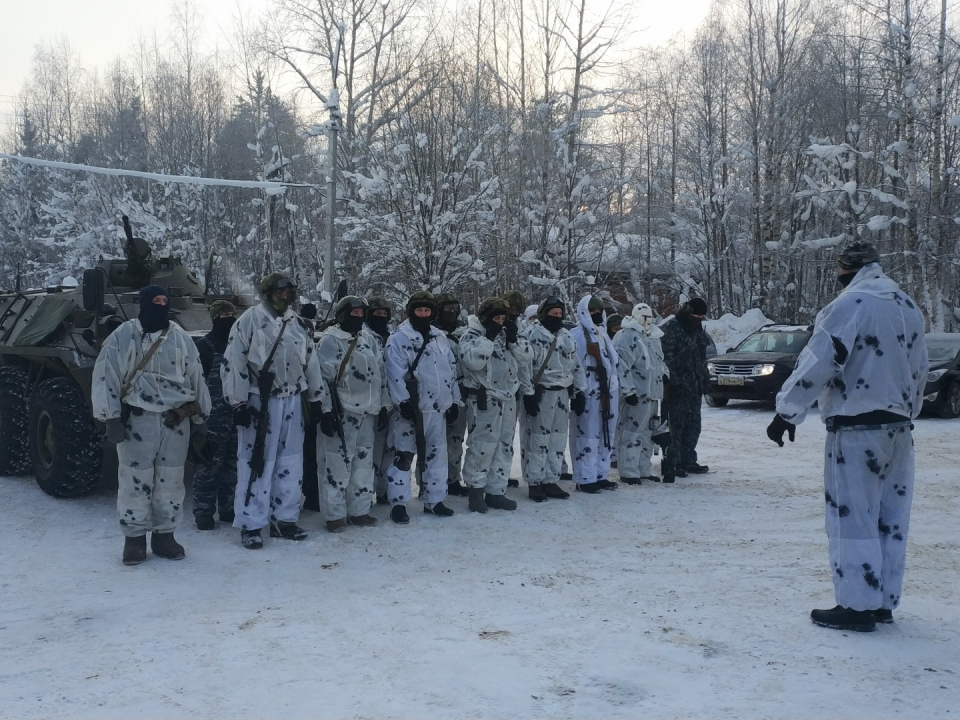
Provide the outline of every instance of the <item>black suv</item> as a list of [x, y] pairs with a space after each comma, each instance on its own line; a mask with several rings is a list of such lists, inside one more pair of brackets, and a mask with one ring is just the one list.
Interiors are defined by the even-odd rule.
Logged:
[[814, 326], [770, 324], [763, 327], [743, 340], [736, 348], [729, 349], [725, 355], [714, 357], [707, 361], [707, 367], [710, 377], [710, 388], [706, 404], [721, 408], [731, 399], [751, 400], [772, 403], [784, 382], [795, 368], [797, 357], [809, 340]]

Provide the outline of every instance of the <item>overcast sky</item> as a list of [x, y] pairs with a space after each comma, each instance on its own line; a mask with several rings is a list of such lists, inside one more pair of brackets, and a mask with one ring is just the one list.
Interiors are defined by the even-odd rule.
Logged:
[[[41, 43], [65, 37], [78, 55], [83, 68], [104, 70], [117, 56], [126, 55], [140, 33], [165, 37], [168, 29], [171, 4], [165, 0], [16, 0], [0, 0], [6, 31], [0, 44], [0, 126], [6, 126], [15, 111], [15, 98], [29, 73], [34, 47]], [[696, 27], [706, 14], [709, 0], [624, 0], [636, 3], [633, 14], [637, 19], [634, 30], [641, 41], [656, 44], [682, 29]], [[227, 37], [232, 34], [235, 18], [241, 10], [246, 14], [259, 14], [268, 4], [268, 0], [193, 0], [207, 27], [206, 41], [209, 47], [227, 45]]]

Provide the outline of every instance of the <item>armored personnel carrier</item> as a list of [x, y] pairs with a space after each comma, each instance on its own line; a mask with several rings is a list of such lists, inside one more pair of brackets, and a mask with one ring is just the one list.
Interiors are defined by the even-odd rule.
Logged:
[[103, 342], [121, 323], [139, 314], [139, 289], [151, 283], [167, 288], [172, 319], [193, 335], [202, 335], [211, 328], [207, 306], [217, 299], [229, 299], [239, 310], [251, 303], [233, 295], [210, 295], [200, 281], [177, 257], [155, 257], [144, 239], [134, 238], [127, 216], [123, 218], [126, 237], [125, 260], [106, 259], [84, 272], [79, 286], [61, 286], [21, 292], [0, 293], [0, 476], [33, 474], [43, 491], [57, 497], [75, 497], [92, 491], [101, 479], [103, 426], [92, 419], [91, 388], [94, 364]]

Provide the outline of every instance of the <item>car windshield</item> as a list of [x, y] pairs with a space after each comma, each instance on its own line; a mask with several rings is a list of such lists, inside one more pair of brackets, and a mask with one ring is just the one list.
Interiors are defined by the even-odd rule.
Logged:
[[797, 331], [784, 332], [758, 332], [748, 337], [736, 348], [738, 352], [756, 352], [799, 353], [803, 348], [811, 335], [808, 331]]
[[960, 350], [960, 334], [950, 337], [934, 337], [928, 336], [925, 338], [930, 364], [948, 361], [953, 359]]

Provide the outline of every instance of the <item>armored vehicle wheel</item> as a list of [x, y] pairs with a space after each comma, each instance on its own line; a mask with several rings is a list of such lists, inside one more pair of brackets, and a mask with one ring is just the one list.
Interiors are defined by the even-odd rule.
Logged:
[[28, 383], [27, 372], [22, 368], [11, 366], [0, 367], [0, 475], [15, 476], [27, 474], [30, 470], [30, 461], [28, 445], [26, 392]]
[[43, 491], [53, 496], [63, 498], [76, 497], [94, 490], [100, 479], [102, 454], [99, 435], [94, 424], [80, 388], [72, 379], [60, 377], [46, 380], [38, 386], [31, 401], [29, 423], [30, 453], [36, 480]]

